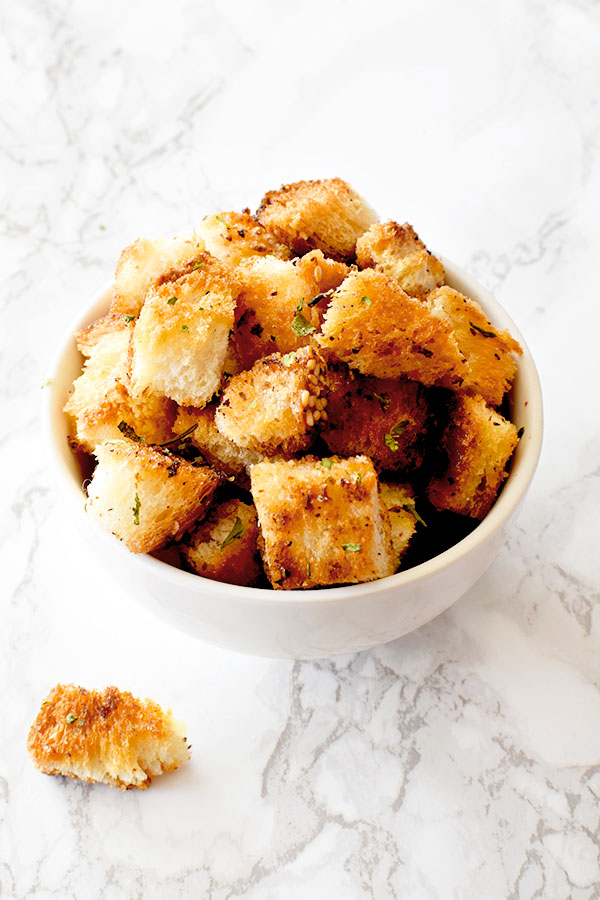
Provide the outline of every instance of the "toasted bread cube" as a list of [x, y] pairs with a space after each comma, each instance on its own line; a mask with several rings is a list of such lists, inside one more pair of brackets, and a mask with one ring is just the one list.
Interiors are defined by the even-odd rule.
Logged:
[[199, 575], [218, 581], [231, 584], [250, 586], [255, 584], [261, 573], [257, 546], [258, 528], [256, 512], [253, 506], [238, 499], [233, 499], [214, 506], [206, 517], [185, 543], [180, 544], [181, 552], [191, 569]]
[[380, 490], [382, 499], [388, 511], [391, 528], [391, 535], [394, 554], [395, 570], [399, 568], [403, 556], [409, 544], [411, 538], [416, 528], [417, 520], [415, 513], [414, 493], [410, 485], [380, 482]]
[[239, 477], [245, 475], [247, 467], [261, 461], [263, 457], [259, 452], [239, 446], [220, 433], [215, 422], [215, 415], [218, 403], [214, 402], [200, 410], [189, 407], [182, 407], [178, 408], [174, 426], [174, 432], [179, 435], [195, 425], [194, 431], [190, 435], [191, 442], [200, 452], [211, 466], [226, 475]]
[[309, 304], [321, 294], [342, 283], [348, 271], [345, 265], [325, 258], [319, 250], [293, 262], [285, 261], [271, 256], [248, 259], [241, 262], [235, 274], [242, 286], [238, 299], [234, 342], [244, 368], [249, 368], [257, 359], [277, 351], [285, 354], [306, 345], [310, 340], [310, 334], [320, 327], [320, 311]]
[[147, 390], [153, 393], [169, 397], [181, 405], [189, 405], [201, 408], [212, 398], [220, 383], [229, 342], [229, 333], [234, 324], [235, 298], [236, 288], [231, 280], [230, 271], [209, 254], [202, 254], [196, 261], [181, 271], [173, 271], [155, 283], [148, 293], [136, 325], [132, 342], [131, 389], [136, 396]]
[[251, 487], [263, 539], [259, 542], [267, 575], [274, 589], [308, 588], [336, 584], [364, 582], [394, 574], [394, 557], [388, 512], [379, 494], [377, 476], [370, 460], [363, 456], [346, 459], [333, 458], [320, 460], [308, 457], [302, 460], [266, 461], [251, 467]]
[[153, 283], [166, 272], [175, 268], [182, 268], [190, 260], [196, 259], [205, 250], [203, 241], [194, 235], [172, 237], [152, 240], [140, 238], [122, 251], [116, 270], [110, 312], [138, 315], [144, 302], [146, 294]]
[[126, 316], [113, 314], [105, 317], [78, 334], [77, 345], [87, 358], [82, 373], [75, 381], [64, 410], [70, 418], [70, 441], [90, 454], [98, 444], [122, 436], [118, 425], [123, 421], [148, 443], [161, 443], [169, 439], [174, 418], [175, 405], [170, 400], [145, 393], [136, 398], [130, 394], [127, 361], [133, 325]]
[[513, 354], [522, 352], [521, 347], [506, 330], [500, 330], [491, 324], [480, 305], [452, 288], [446, 286], [429, 293], [428, 302], [432, 308], [442, 313], [452, 329], [461, 352], [467, 360], [469, 370], [464, 386], [471, 393], [480, 395], [492, 406], [499, 406], [506, 391], [510, 388], [517, 371], [517, 363]]
[[320, 419], [326, 404], [321, 396], [326, 387], [326, 365], [322, 358], [314, 354], [312, 347], [306, 347], [283, 356], [277, 353], [259, 360], [251, 369], [233, 377], [224, 392], [215, 417], [216, 424], [221, 434], [238, 445], [268, 455], [275, 453], [291, 454], [310, 446], [314, 426]]
[[38, 769], [47, 775], [59, 775], [91, 782], [101, 782], [124, 790], [133, 788], [146, 789], [154, 777], [177, 768], [190, 758], [185, 726], [173, 717], [171, 710], [163, 711], [157, 703], [148, 699], [141, 700], [112, 686], [101, 691], [59, 684], [50, 691], [30, 730], [27, 743], [30, 756]]
[[340, 379], [328, 395], [327, 421], [322, 430], [322, 435], [332, 453], [342, 455], [355, 455], [362, 454], [371, 458], [377, 470], [412, 470], [418, 468], [423, 462], [429, 412], [425, 389], [418, 383], [406, 380], [380, 379], [357, 374], [345, 380]]
[[289, 247], [277, 240], [274, 235], [256, 220], [248, 211], [240, 212], [223, 212], [205, 217], [196, 229], [196, 235], [203, 240], [206, 250], [214, 256], [234, 268], [243, 260], [251, 257], [272, 255], [280, 259], [288, 260], [292, 258], [293, 254]]
[[442, 262], [429, 252], [409, 223], [401, 224], [391, 221], [381, 224], [377, 223], [358, 239], [356, 250], [357, 263], [362, 268], [375, 268], [399, 284], [402, 289], [411, 296], [421, 296], [443, 284], [445, 280], [445, 271]]
[[448, 510], [477, 519], [483, 519], [493, 505], [502, 482], [507, 476], [506, 466], [518, 442], [518, 436], [516, 426], [489, 407], [481, 397], [458, 395], [455, 399], [450, 423], [443, 434], [442, 445], [448, 456], [448, 467], [443, 476], [432, 480], [427, 491], [428, 500], [437, 508]]
[[303, 181], [283, 186], [278, 190], [268, 192], [263, 198], [257, 213], [258, 220], [298, 254], [303, 254], [313, 249], [320, 249], [328, 256], [343, 261], [354, 259], [356, 241], [378, 218], [373, 209], [345, 182], [338, 178], [312, 181]]
[[376, 270], [369, 269], [351, 273], [333, 294], [322, 324], [322, 333], [317, 336], [317, 341], [336, 356], [364, 374], [385, 378], [403, 377], [429, 385], [440, 385], [457, 389], [462, 383], [467, 366], [445, 317], [418, 300], [410, 297], [394, 282]]
[[94, 452], [98, 462], [88, 489], [87, 511], [96, 517], [134, 553], [149, 553], [161, 548], [171, 539], [177, 540], [205, 513], [221, 478], [208, 466], [198, 467], [163, 450], [148, 447], [130, 440], [121, 439], [97, 446]]

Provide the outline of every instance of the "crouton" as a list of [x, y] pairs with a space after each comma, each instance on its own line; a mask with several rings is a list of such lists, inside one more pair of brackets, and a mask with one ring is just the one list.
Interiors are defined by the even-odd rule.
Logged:
[[345, 380], [341, 379], [328, 395], [327, 421], [321, 433], [332, 454], [355, 455], [362, 454], [371, 458], [377, 470], [417, 469], [423, 462], [429, 412], [425, 389], [418, 383], [406, 380], [393, 380], [362, 376], [358, 373]]
[[345, 182], [338, 178], [312, 181], [303, 181], [283, 186], [278, 190], [268, 192], [263, 198], [257, 212], [258, 220], [298, 254], [303, 254], [313, 249], [321, 249], [327, 256], [343, 261], [354, 259], [356, 240], [379, 218], [372, 208]]
[[64, 410], [70, 418], [69, 432], [72, 443], [90, 454], [103, 441], [121, 437], [119, 423], [124, 422], [149, 443], [162, 443], [170, 438], [176, 404], [166, 398], [144, 393], [136, 398], [130, 394], [127, 361], [133, 325], [124, 315], [108, 315], [77, 335], [78, 348], [87, 356], [82, 373], [75, 381]]
[[391, 221], [383, 224], [375, 224], [359, 238], [356, 247], [356, 259], [360, 268], [375, 268], [399, 284], [406, 293], [413, 296], [421, 296], [443, 284], [445, 280], [445, 271], [442, 262], [429, 252], [412, 227], [406, 222], [403, 226]]
[[154, 777], [177, 768], [190, 758], [184, 724], [174, 719], [170, 710], [163, 711], [157, 703], [148, 699], [141, 700], [112, 686], [101, 691], [59, 684], [48, 694], [30, 730], [27, 744], [29, 753], [36, 767], [47, 775], [61, 775], [90, 782], [101, 782], [124, 790], [133, 788], [146, 789]]
[[141, 309], [147, 292], [156, 279], [171, 269], [181, 267], [188, 261], [196, 258], [205, 250], [203, 241], [193, 235], [151, 240], [140, 238], [123, 250], [116, 268], [112, 302], [110, 308], [110, 312], [128, 314], [137, 316]]
[[477, 519], [483, 519], [495, 501], [500, 486], [507, 475], [506, 466], [518, 442], [517, 427], [488, 406], [482, 398], [465, 395], [457, 395], [451, 415], [451, 420], [443, 435], [442, 446], [448, 456], [448, 464], [444, 475], [431, 481], [427, 490], [428, 499], [437, 508], [451, 511]]
[[418, 300], [410, 297], [394, 282], [381, 273], [371, 269], [351, 273], [333, 294], [322, 324], [322, 333], [315, 336], [318, 342], [352, 367], [365, 374], [385, 378], [405, 377], [429, 386], [434, 384], [455, 388], [462, 384], [467, 366], [445, 317]]
[[228, 269], [208, 254], [202, 254], [197, 260], [181, 271], [173, 271], [157, 281], [149, 291], [135, 328], [132, 343], [131, 374], [131, 390], [137, 396], [145, 390], [169, 397], [179, 404], [203, 407], [212, 397], [220, 383], [229, 340], [229, 333], [234, 324], [235, 292]]
[[499, 406], [506, 391], [510, 388], [517, 371], [517, 363], [513, 354], [522, 352], [520, 345], [510, 335], [507, 331], [498, 329], [491, 324], [480, 305], [450, 287], [442, 287], [429, 294], [428, 302], [432, 308], [443, 314], [452, 329], [462, 355], [467, 359], [468, 371], [464, 386], [470, 393], [479, 394], [492, 406]]
[[220, 479], [209, 466], [197, 467], [165, 450], [151, 448], [130, 440], [122, 439], [97, 446], [94, 452], [98, 462], [88, 489], [87, 511], [96, 517], [134, 553], [149, 553], [162, 547], [171, 539], [177, 540], [205, 513]]
[[417, 521], [414, 494], [410, 485], [380, 482], [381, 498], [388, 511], [391, 529], [391, 536], [394, 554], [395, 570], [399, 568], [401, 560], [407, 548], [416, 527]]
[[254, 507], [237, 499], [231, 499], [213, 507], [206, 518], [186, 541], [180, 545], [182, 555], [192, 570], [203, 577], [231, 584], [250, 586], [255, 584], [262, 571], [259, 561], [257, 544], [258, 534], [257, 515]]
[[268, 455], [275, 453], [291, 454], [310, 446], [314, 426], [322, 418], [327, 402], [321, 395], [326, 386], [326, 367], [322, 358], [315, 355], [312, 347], [306, 347], [284, 356], [277, 353], [259, 360], [251, 369], [232, 378], [224, 392], [215, 417], [215, 422], [221, 434], [238, 445]]
[[244, 475], [247, 467], [262, 460], [262, 454], [254, 450], [241, 447], [234, 443], [223, 435], [218, 429], [215, 422], [215, 415], [218, 403], [214, 402], [200, 410], [189, 407], [182, 407], [178, 408], [174, 426], [175, 433], [183, 433], [195, 425], [189, 439], [210, 465], [226, 475], [240, 477], [245, 481]]
[[271, 255], [281, 259], [288, 260], [292, 258], [293, 254], [289, 247], [279, 241], [247, 211], [242, 213], [228, 212], [207, 216], [198, 226], [195, 233], [203, 240], [206, 250], [214, 256], [234, 268], [244, 259], [251, 257]]
[[238, 299], [234, 343], [244, 368], [249, 368], [257, 359], [277, 351], [285, 354], [298, 349], [310, 342], [310, 335], [320, 327], [320, 314], [312, 302], [320, 295], [343, 282], [348, 270], [345, 265], [325, 258], [319, 250], [291, 263], [274, 257], [255, 258], [242, 261], [235, 274], [242, 286]]
[[370, 460], [363, 456], [346, 459], [333, 458], [320, 460], [308, 457], [302, 460], [266, 461], [251, 467], [251, 487], [261, 530], [261, 551], [267, 575], [274, 589], [308, 588], [336, 584], [365, 582], [393, 574], [395, 567], [388, 513], [379, 495], [377, 475]]

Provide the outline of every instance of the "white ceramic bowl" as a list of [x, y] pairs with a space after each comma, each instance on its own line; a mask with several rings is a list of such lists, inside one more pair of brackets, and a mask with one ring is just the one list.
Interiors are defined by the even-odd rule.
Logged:
[[182, 571], [150, 556], [130, 554], [127, 548], [84, 511], [85, 501], [80, 470], [67, 442], [67, 420], [62, 411], [71, 384], [81, 371], [82, 359], [75, 346], [74, 333], [106, 313], [110, 299], [110, 287], [98, 293], [69, 328], [52, 365], [50, 389], [44, 392], [44, 422], [55, 474], [72, 516], [73, 528], [81, 529], [90, 540], [100, 561], [140, 604], [189, 634], [222, 647], [263, 656], [307, 659], [358, 651], [398, 638], [438, 616], [460, 598], [492, 563], [504, 541], [532, 479], [539, 457], [542, 435], [542, 403], [538, 374], [526, 344], [512, 320], [486, 289], [451, 262], [444, 260], [449, 284], [479, 302], [495, 325], [508, 330], [524, 347], [511, 399], [513, 422], [525, 431], [513, 458], [511, 471], [499, 498], [485, 519], [464, 539], [436, 557], [405, 572], [370, 583], [319, 590], [281, 592], [222, 584]]

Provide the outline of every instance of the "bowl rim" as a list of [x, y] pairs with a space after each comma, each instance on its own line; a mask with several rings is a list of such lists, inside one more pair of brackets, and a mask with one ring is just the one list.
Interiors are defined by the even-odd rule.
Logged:
[[502, 528], [521, 503], [533, 478], [540, 457], [543, 433], [543, 411], [541, 387], [537, 370], [526, 341], [509, 314], [480, 282], [450, 260], [439, 256], [446, 270], [448, 284], [479, 301], [492, 322], [509, 331], [522, 347], [523, 352], [518, 361], [517, 380], [527, 383], [526, 401], [528, 423], [511, 464], [511, 471], [498, 498], [485, 518], [466, 536], [445, 551], [411, 568], [377, 580], [351, 585], [287, 591], [234, 585], [216, 581], [188, 572], [147, 554], [135, 554], [85, 511], [85, 494], [80, 480], [76, 479], [64, 461], [72, 452], [66, 439], [66, 414], [62, 411], [67, 394], [60, 386], [60, 373], [74, 350], [74, 334], [107, 312], [112, 290], [112, 281], [98, 290], [71, 321], [50, 361], [49, 389], [42, 393], [42, 425], [54, 475], [62, 493], [69, 496], [80, 517], [102, 542], [107, 542], [134, 566], [140, 567], [140, 582], [144, 573], [201, 593], [208, 590], [217, 595], [233, 597], [237, 600], [258, 601], [277, 604], [333, 604], [350, 599], [354, 600], [392, 590], [407, 588], [417, 582], [424, 582], [448, 569]]

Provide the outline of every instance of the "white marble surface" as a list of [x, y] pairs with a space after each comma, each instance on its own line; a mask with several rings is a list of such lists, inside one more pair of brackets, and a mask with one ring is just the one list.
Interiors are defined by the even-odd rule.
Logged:
[[[589, 900], [600, 897], [599, 832], [600, 770], [600, 469], [597, 262], [600, 234], [600, 6], [592, 0], [424, 3], [254, 2], [85, 3], [11, 0], [0, 9], [2, 231], [0, 545], [1, 598], [0, 897], [5, 898], [329, 898], [426, 898], [430, 900]], [[51, 350], [82, 301], [109, 277], [120, 248], [139, 234], [175, 233], [215, 208], [256, 204], [264, 190], [293, 179], [336, 174], [348, 178], [383, 215], [412, 221], [427, 242], [487, 283], [520, 326], [538, 362], [546, 404], [545, 446], [536, 479], [510, 542], [481, 582], [450, 611], [415, 634], [372, 652], [315, 663], [276, 662], [229, 654], [194, 642], [146, 615], [101, 570], [64, 515], [40, 445], [38, 410]], [[194, 750], [190, 765], [139, 794], [41, 776], [26, 757], [25, 739], [40, 700], [60, 680], [95, 686], [113, 683], [171, 706], [187, 723]]]

